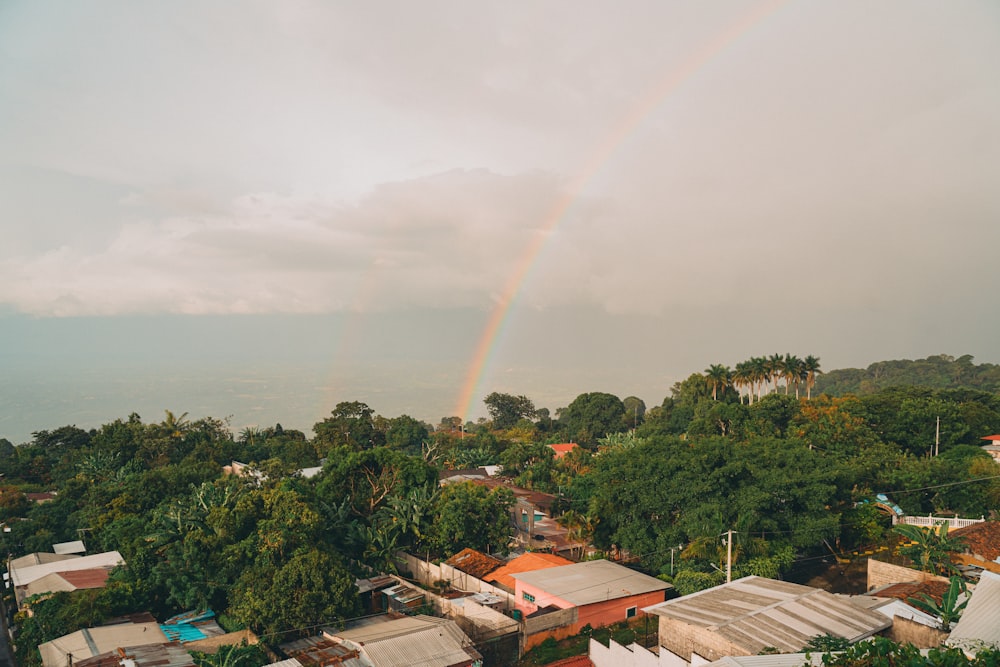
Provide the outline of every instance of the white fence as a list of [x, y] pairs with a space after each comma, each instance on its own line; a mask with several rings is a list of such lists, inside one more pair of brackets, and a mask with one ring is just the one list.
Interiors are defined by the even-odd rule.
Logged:
[[903, 516], [899, 518], [899, 523], [923, 527], [933, 527], [942, 523], [947, 523], [949, 531], [984, 522], [986, 518], [974, 519], [953, 518], [945, 517], [934, 517], [932, 514], [925, 517], [919, 516]]

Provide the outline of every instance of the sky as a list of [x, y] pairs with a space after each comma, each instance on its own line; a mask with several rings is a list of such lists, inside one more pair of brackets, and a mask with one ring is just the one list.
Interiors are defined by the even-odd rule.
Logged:
[[4, 0], [0, 10], [0, 437], [26, 442], [33, 431], [71, 424], [89, 428], [132, 413], [157, 422], [165, 410], [230, 419], [233, 427], [279, 423], [307, 431], [340, 401], [363, 400], [385, 417], [407, 414], [436, 424], [444, 415], [485, 416], [482, 398], [493, 390], [526, 395], [553, 412], [586, 391], [605, 391], [659, 405], [675, 382], [708, 366], [776, 352], [818, 356], [825, 370], [942, 353], [1000, 363], [1000, 271], [1000, 6], [992, 0], [779, 1], [525, 2], [150, 1]]

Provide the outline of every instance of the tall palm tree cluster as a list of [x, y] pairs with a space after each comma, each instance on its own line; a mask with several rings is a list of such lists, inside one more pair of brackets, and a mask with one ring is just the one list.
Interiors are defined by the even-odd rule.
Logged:
[[737, 364], [733, 369], [721, 364], [714, 364], [705, 370], [706, 381], [712, 389], [713, 400], [717, 400], [719, 392], [731, 386], [739, 392], [741, 404], [745, 393], [748, 405], [760, 400], [763, 395], [778, 391], [783, 382], [785, 396], [794, 388], [795, 397], [799, 399], [801, 386], [805, 387], [807, 398], [811, 398], [811, 390], [815, 383], [817, 375], [821, 374], [819, 358], [811, 355], [807, 356], [803, 359], [791, 354], [774, 354], [769, 356], [755, 357]]

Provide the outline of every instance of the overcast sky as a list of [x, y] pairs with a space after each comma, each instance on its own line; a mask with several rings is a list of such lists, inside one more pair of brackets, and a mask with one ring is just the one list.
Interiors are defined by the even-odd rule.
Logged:
[[[53, 370], [34, 361], [74, 352], [73, 364], [97, 368], [122, 355], [115, 322], [142, 322], [149, 345], [121, 361], [121, 374], [148, 369], [171, 344], [204, 361], [236, 347], [244, 369], [285, 358], [294, 344], [297, 361], [339, 381], [306, 403], [318, 417], [340, 400], [392, 394], [377, 410], [392, 417], [404, 410], [433, 422], [462, 405], [464, 388], [475, 375], [472, 413], [492, 389], [527, 394], [553, 410], [585, 391], [610, 391], [659, 404], [672, 382], [706, 366], [774, 352], [819, 355], [826, 369], [937, 353], [974, 354], [979, 362], [1000, 362], [1000, 3], [986, 1], [564, 2], [90, 1], [6, 0], [0, 4], [0, 232], [0, 361], [40, 380]], [[304, 329], [293, 342], [259, 333], [283, 328]], [[235, 315], [254, 316], [251, 333]], [[389, 360], [412, 372], [385, 371]], [[490, 317], [504, 322], [491, 338]], [[489, 357], [476, 353], [485, 337]]]

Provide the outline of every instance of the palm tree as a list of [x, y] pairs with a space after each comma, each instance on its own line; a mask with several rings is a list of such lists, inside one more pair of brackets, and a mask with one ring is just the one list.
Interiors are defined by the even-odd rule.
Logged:
[[767, 369], [767, 359], [764, 357], [752, 357], [749, 362], [751, 367], [754, 384], [756, 391], [756, 398], [759, 403], [761, 397], [763, 388], [769, 379], [770, 375]]
[[170, 410], [165, 410], [165, 420], [161, 423], [168, 431], [170, 436], [174, 438], [180, 438], [191, 426], [186, 418], [189, 412], [185, 412], [176, 417]]
[[717, 364], [713, 364], [705, 371], [707, 384], [712, 387], [712, 392], [713, 400], [717, 400], [717, 395], [720, 384], [724, 392], [731, 382], [731, 378], [732, 372], [728, 366]]
[[775, 353], [766, 358], [766, 368], [768, 372], [768, 379], [772, 384], [775, 394], [778, 390], [778, 381], [782, 376], [782, 371], [784, 367], [784, 358], [782, 355]]
[[810, 355], [808, 355], [803, 361], [803, 368], [806, 373], [806, 379], [807, 399], [811, 399], [811, 389], [815, 384], [817, 375], [822, 374], [820, 367], [820, 358]]
[[743, 402], [742, 389], [747, 386], [749, 395], [751, 396], [749, 387], [751, 386], [749, 363], [744, 361], [737, 364], [732, 374], [731, 382], [733, 386], [738, 391], [741, 405]]
[[796, 392], [796, 398], [798, 398], [798, 389], [800, 378], [802, 374], [800, 370], [802, 362], [798, 357], [790, 354], [786, 354], [783, 360], [781, 369], [783, 377], [785, 381], [785, 395], [789, 395], [789, 386], [794, 384]]

